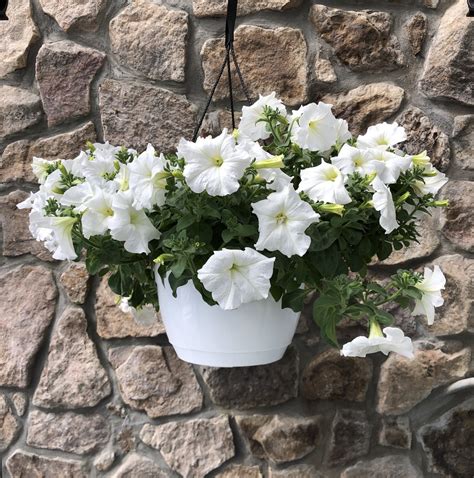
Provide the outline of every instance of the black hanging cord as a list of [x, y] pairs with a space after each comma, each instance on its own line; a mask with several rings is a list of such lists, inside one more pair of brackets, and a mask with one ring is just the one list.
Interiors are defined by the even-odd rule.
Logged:
[[8, 0], [0, 0], [0, 21], [4, 21], [8, 20], [8, 18], [6, 14], [6, 11], [8, 7]]
[[474, 17], [474, 0], [467, 0], [467, 2], [469, 10], [467, 16], [470, 17]]
[[236, 55], [233, 46], [235, 25], [236, 21], [238, 0], [228, 0], [226, 21], [225, 42], [226, 53], [224, 61], [213, 85], [208, 99], [204, 109], [193, 135], [193, 141], [196, 141], [203, 122], [211, 103], [216, 90], [224, 71], [227, 65], [227, 72], [229, 91], [229, 97], [232, 119], [232, 127], [235, 128], [235, 120], [234, 97], [231, 72], [231, 62], [234, 64], [237, 74], [240, 83], [248, 104], [252, 103], [251, 102], [250, 96], [241, 71], [237, 61]]

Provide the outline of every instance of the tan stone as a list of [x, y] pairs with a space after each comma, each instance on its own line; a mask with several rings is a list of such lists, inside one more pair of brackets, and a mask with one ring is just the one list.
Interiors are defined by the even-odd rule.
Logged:
[[453, 157], [456, 166], [464, 170], [474, 170], [474, 115], [464, 115], [462, 116], [456, 116], [454, 120], [452, 147]]
[[310, 400], [344, 400], [361, 402], [365, 400], [368, 387], [372, 378], [372, 362], [367, 359], [342, 357], [337, 349], [329, 349], [315, 356], [306, 367], [303, 373], [302, 378], [301, 392], [303, 397]]
[[16, 414], [21, 417], [22, 416], [23, 416], [27, 408], [28, 402], [28, 400], [27, 395], [21, 392], [15, 392], [11, 397], [12, 402], [14, 406]]
[[88, 407], [94, 406], [111, 393], [111, 388], [106, 371], [101, 365], [94, 345], [87, 334], [87, 323], [83, 309], [70, 307], [64, 311], [56, 326], [50, 343], [47, 361], [43, 369], [33, 400], [34, 405], [46, 408], [54, 408], [59, 407], [69, 409]]
[[331, 62], [330, 60], [318, 57], [315, 62], [314, 68], [315, 78], [318, 82], [327, 84], [331, 84], [337, 82], [337, 77]]
[[110, 436], [109, 424], [105, 418], [97, 414], [89, 415], [83, 415], [70, 412], [62, 413], [48, 413], [38, 410], [34, 410], [29, 415], [28, 427], [26, 441], [27, 445], [35, 447], [61, 451], [83, 455], [94, 451], [106, 444]]
[[132, 4], [128, 6], [116, 17], [111, 21], [109, 31], [112, 50], [121, 64], [123, 64], [153, 80], [169, 80], [181, 82], [185, 79], [186, 43], [188, 31], [188, 14], [183, 11], [166, 7], [148, 0], [133, 0]]
[[410, 107], [400, 115], [397, 119], [400, 125], [405, 128], [407, 135], [407, 140], [401, 145], [401, 149], [409, 154], [417, 154], [426, 150], [434, 166], [443, 172], [448, 168], [450, 161], [450, 150], [449, 139], [447, 135], [427, 117], [423, 111], [415, 107]]
[[442, 190], [440, 194], [443, 198], [449, 200], [449, 207], [443, 210], [441, 225], [444, 236], [452, 243], [460, 249], [470, 252], [474, 252], [474, 216], [471, 211], [474, 194], [474, 183], [469, 181], [450, 181]]
[[149, 424], [144, 425], [140, 433], [141, 440], [146, 444], [159, 450], [167, 464], [176, 472], [188, 478], [202, 478], [208, 473], [217, 468], [235, 455], [235, 451], [232, 431], [229, 425], [228, 417], [223, 415], [208, 419], [196, 419], [182, 422], [171, 422], [156, 426]]
[[262, 478], [263, 474], [262, 476], [259, 466], [233, 465], [232, 465], [225, 468], [222, 472], [217, 474], [215, 478]]
[[167, 478], [169, 475], [163, 470], [151, 459], [136, 453], [129, 453], [126, 457], [121, 465], [111, 474], [111, 478]]
[[41, 101], [39, 96], [31, 91], [22, 88], [6, 85], [0, 85], [0, 138], [8, 136], [25, 130], [29, 127], [39, 122], [42, 117]]
[[456, 342], [424, 341], [415, 342], [415, 358], [410, 360], [396, 354], [391, 354], [381, 367], [377, 391], [377, 411], [382, 414], [393, 415], [399, 415], [407, 412], [424, 399], [436, 388], [443, 385], [464, 377], [468, 373], [471, 357], [471, 352], [469, 348], [462, 348], [462, 344]]
[[95, 468], [99, 471], [105, 471], [109, 470], [112, 466], [116, 457], [114, 449], [106, 448], [100, 453], [96, 456], [93, 463]]
[[203, 399], [202, 393], [192, 368], [189, 364], [179, 360], [171, 346], [163, 348], [146, 344], [145, 346], [123, 347], [114, 348], [109, 351], [109, 359], [115, 370], [121, 394], [125, 403], [136, 409], [143, 410], [152, 418], [170, 415], [188, 413], [201, 410]]
[[462, 257], [461, 255], [447, 255], [439, 258], [433, 261], [433, 265], [439, 265], [443, 272], [446, 278], [446, 287], [442, 294], [445, 302], [443, 306], [436, 308], [435, 319], [433, 325], [427, 325], [426, 317], [417, 317], [423, 322], [426, 332], [437, 336], [441, 336], [458, 334], [467, 331], [474, 331], [474, 260]]
[[37, 352], [44, 338], [46, 331], [54, 316], [57, 292], [51, 271], [41, 266], [30, 266], [26, 265], [5, 273], [0, 278], [0, 288], [2, 292], [0, 296], [0, 328], [1, 332], [0, 337], [0, 385], [24, 388], [29, 384], [33, 366]]
[[152, 143], [157, 150], [165, 152], [175, 150], [180, 137], [191, 139], [195, 125], [195, 108], [185, 97], [164, 89], [131, 81], [118, 81], [109, 79], [104, 81], [100, 87], [100, 99], [101, 117], [105, 138], [115, 144], [122, 144], [139, 149], [145, 149], [148, 143]]
[[316, 29], [324, 41], [331, 45], [338, 58], [353, 70], [358, 71], [369, 71], [394, 70], [404, 65], [405, 61], [397, 37], [391, 33], [392, 25], [392, 18], [390, 14], [378, 11], [356, 11], [342, 10], [319, 5], [312, 5], [310, 12], [310, 18]]
[[39, 37], [38, 30], [33, 20], [30, 2], [27, 0], [10, 0], [7, 12], [9, 20], [0, 22], [0, 38], [2, 38], [0, 45], [0, 78], [18, 69], [26, 67], [29, 49], [30, 47]]
[[278, 464], [297, 460], [311, 453], [317, 447], [321, 433], [321, 422], [319, 416], [304, 417], [277, 415], [251, 415], [247, 416], [237, 416], [236, 421], [242, 432], [250, 452], [257, 458], [270, 460]]
[[350, 131], [355, 135], [364, 133], [369, 126], [386, 120], [399, 110], [404, 96], [404, 90], [397, 86], [387, 83], [373, 83], [371, 84], [363, 85], [343, 93], [333, 94], [329, 94], [322, 97], [322, 101], [334, 105], [333, 112], [336, 116], [348, 120]]
[[107, 0], [84, 0], [72, 3], [61, 0], [40, 0], [40, 4], [44, 12], [54, 18], [61, 28], [66, 31], [70, 30], [71, 28], [89, 31], [97, 30], [98, 26], [98, 18], [107, 4]]
[[11, 409], [6, 400], [6, 396], [0, 393], [0, 451], [3, 451], [9, 447], [16, 437], [20, 429], [20, 424], [13, 414]]
[[[307, 46], [301, 30], [286, 27], [266, 28], [250, 25], [241, 25], [236, 29], [234, 45], [240, 67], [251, 97], [256, 97], [260, 94], [267, 94], [273, 91], [288, 105], [294, 105], [305, 102], [307, 98]], [[209, 93], [215, 81], [225, 55], [224, 43], [223, 39], [208, 39], [202, 47], [201, 56], [204, 73], [204, 89]], [[215, 92], [214, 100], [226, 98], [228, 94], [228, 88], [227, 81], [224, 75]], [[232, 67], [233, 76], [234, 94], [237, 99], [245, 99], [237, 74]]]
[[24, 209], [20, 210], [16, 206], [30, 195], [24, 191], [16, 190], [5, 196], [0, 197], [0, 221], [2, 225], [3, 239], [3, 255], [10, 257], [20, 256], [26, 254], [31, 254], [45, 261], [53, 261], [51, 254], [44, 246], [43, 243], [36, 241], [29, 230], [29, 209]]
[[87, 478], [85, 467], [80, 461], [76, 460], [49, 457], [31, 453], [21, 450], [16, 450], [6, 461], [6, 467], [12, 478]]
[[158, 314], [157, 315], [156, 323], [151, 325], [143, 325], [136, 322], [131, 313], [125, 313], [121, 311], [116, 302], [115, 295], [111, 290], [107, 282], [107, 276], [101, 280], [97, 290], [95, 307], [97, 324], [97, 332], [99, 336], [106, 339], [130, 337], [151, 337], [156, 336], [165, 332], [164, 326]]
[[[237, 15], [242, 16], [261, 11], [269, 10], [282, 11], [292, 8], [298, 7], [302, 2], [302, 0], [240, 0], [238, 4]], [[215, 16], [225, 16], [227, 9], [227, 4], [226, 0], [193, 0], [193, 14], [198, 17]]]
[[424, 71], [420, 83], [421, 91], [430, 98], [446, 98], [470, 105], [474, 105], [474, 95], [472, 78], [474, 74], [474, 65], [472, 59], [472, 46], [474, 38], [474, 23], [471, 18], [466, 16], [467, 9], [465, 0], [457, 0], [445, 13], [436, 31], [436, 35], [431, 44], [425, 63]]
[[77, 263], [73, 262], [69, 264], [61, 275], [59, 280], [71, 302], [78, 304], [83, 304], [86, 298], [88, 287], [89, 275], [85, 264], [81, 262]]
[[47, 160], [60, 159], [71, 159], [77, 156], [84, 147], [87, 141], [96, 142], [96, 133], [93, 123], [89, 122], [69, 132], [39, 139], [34, 141], [22, 140], [11, 143], [6, 147], [1, 157], [0, 164], [0, 182], [26, 181], [27, 182], [37, 183], [37, 178], [33, 173], [31, 165], [33, 156], [39, 157]]
[[316, 467], [311, 465], [298, 465], [290, 467], [281, 470], [276, 470], [272, 468], [269, 468], [269, 478], [327, 478], [327, 476], [317, 471]]
[[342, 478], [366, 478], [370, 476], [372, 478], [422, 478], [424, 475], [413, 465], [408, 457], [400, 455], [396, 455], [392, 456], [386, 456], [367, 461], [361, 461], [350, 467], [344, 470], [340, 476]]
[[101, 67], [105, 59], [105, 54], [93, 49], [85, 47], [68, 40], [57, 41], [57, 42], [44, 44], [38, 53], [36, 60], [36, 75], [43, 105], [50, 126], [59, 124], [70, 119], [87, 115], [90, 111], [90, 90], [91, 84], [97, 72]]
[[385, 446], [403, 449], [410, 449], [412, 441], [412, 433], [410, 427], [410, 421], [408, 417], [392, 417], [384, 417], [382, 421], [378, 436], [378, 441], [380, 445]]
[[425, 39], [427, 31], [427, 19], [425, 14], [418, 12], [405, 23], [404, 27], [405, 33], [407, 37], [413, 54], [416, 55], [420, 53], [422, 49], [423, 43]]

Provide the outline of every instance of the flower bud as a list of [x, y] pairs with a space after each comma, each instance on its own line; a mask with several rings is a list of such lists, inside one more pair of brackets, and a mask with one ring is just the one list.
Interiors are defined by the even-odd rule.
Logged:
[[340, 216], [342, 216], [345, 210], [344, 206], [339, 204], [326, 203], [321, 205], [317, 208], [319, 212], [336, 214]]
[[447, 200], [435, 200], [437, 201], [433, 201], [427, 204], [430, 207], [448, 207], [449, 205], [449, 201]]
[[279, 155], [275, 156], [272, 156], [271, 158], [263, 160], [257, 161], [253, 163], [253, 167], [256, 169], [280, 168], [283, 168], [285, 165], [283, 161], [284, 157], [284, 155]]
[[174, 255], [173, 254], [163, 253], [153, 260], [154, 263], [161, 265], [165, 263], [167, 261], [174, 259]]
[[414, 156], [413, 155], [412, 160], [414, 165], [419, 166], [427, 166], [430, 162], [430, 158], [427, 154], [426, 150]]
[[398, 198], [396, 202], [397, 204], [401, 204], [407, 200], [410, 196], [410, 193], [408, 191], [403, 194], [403, 195]]

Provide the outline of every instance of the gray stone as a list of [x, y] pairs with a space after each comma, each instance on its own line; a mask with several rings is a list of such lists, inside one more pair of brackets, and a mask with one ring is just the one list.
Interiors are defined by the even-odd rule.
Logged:
[[143, 410], [152, 418], [178, 414], [190, 413], [201, 409], [203, 400], [202, 393], [192, 368], [189, 364], [179, 360], [171, 346], [163, 348], [146, 344], [145, 346], [125, 347], [114, 348], [109, 351], [109, 359], [115, 370], [122, 397], [125, 403], [136, 409]]
[[291, 346], [280, 361], [266, 365], [251, 367], [223, 368], [201, 367], [202, 376], [209, 390], [212, 401], [219, 406], [241, 410], [262, 406], [269, 406], [283, 403], [297, 396], [298, 390], [298, 374], [299, 362], [297, 351]]
[[371, 428], [364, 411], [346, 409], [348, 410], [337, 410], [332, 425], [326, 459], [326, 464], [331, 467], [347, 465], [356, 459], [366, 455], [369, 451], [370, 446]]
[[39, 122], [42, 117], [41, 101], [39, 96], [31, 91], [22, 88], [6, 85], [0, 85], [0, 138], [24, 131], [29, 127]]
[[43, 369], [33, 400], [34, 405], [46, 408], [54, 408], [59, 407], [69, 409], [88, 407], [93, 407], [111, 393], [111, 386], [106, 372], [99, 361], [95, 347], [93, 343], [87, 334], [87, 322], [83, 309], [70, 307], [64, 311], [57, 324], [50, 343], [47, 361]]
[[428, 459], [429, 471], [444, 476], [466, 478], [474, 477], [474, 451], [472, 445], [472, 441], [474, 426], [474, 399], [471, 399], [451, 409], [430, 423], [423, 426], [418, 432], [418, 436]]
[[[237, 14], [240, 16], [266, 10], [283, 11], [292, 8], [298, 7], [302, 2], [302, 0], [239, 0]], [[217, 16], [224, 16], [226, 13], [227, 5], [226, 0], [193, 0], [193, 14], [198, 17]]]
[[299, 417], [276, 415], [249, 415], [247, 416], [237, 416], [236, 421], [246, 441], [247, 446], [252, 454], [259, 459], [269, 459], [276, 463], [282, 463], [296, 460], [305, 456], [313, 451], [318, 444], [321, 432], [321, 426], [320, 417]]
[[93, 463], [95, 468], [99, 471], [105, 471], [109, 470], [112, 466], [116, 457], [114, 449], [106, 448], [100, 453], [96, 456]]
[[361, 461], [343, 471], [340, 478], [366, 478], [370, 476], [372, 478], [422, 478], [423, 476], [417, 468], [413, 465], [408, 457], [400, 455], [396, 455], [392, 456], [387, 456], [367, 461]]
[[88, 31], [93, 31], [98, 29], [98, 18], [104, 9], [108, 2], [107, 0], [82, 0], [79, 2], [65, 2], [62, 0], [39, 0], [44, 12], [53, 17], [62, 29], [66, 31], [70, 30], [71, 28]]
[[302, 375], [301, 393], [303, 397], [309, 400], [343, 400], [360, 402], [365, 401], [367, 390], [372, 378], [372, 362], [366, 359], [342, 357], [337, 349], [329, 349], [315, 356], [307, 365]]
[[[241, 25], [236, 29], [234, 46], [238, 56], [239, 65], [251, 96], [256, 97], [260, 94], [267, 94], [275, 91], [285, 104], [294, 105], [305, 102], [307, 98], [307, 45], [301, 30], [286, 27], [266, 28], [250, 25]], [[204, 73], [204, 88], [207, 93], [211, 90], [221, 66], [225, 54], [224, 39], [208, 39], [202, 47], [201, 56]], [[228, 87], [226, 81], [221, 81], [215, 92], [214, 99], [218, 100], [228, 97]], [[235, 88], [235, 99], [245, 99], [237, 74], [232, 67], [233, 84]]]
[[30, 446], [52, 450], [56, 450], [83, 455], [92, 452], [105, 445], [109, 439], [110, 435], [109, 424], [105, 418], [97, 414], [89, 415], [83, 415], [70, 412], [60, 413], [46, 413], [39, 410], [35, 410], [30, 413], [29, 418], [26, 443]]
[[30, 47], [39, 37], [38, 30], [33, 20], [30, 2], [27, 0], [11, 0], [7, 12], [9, 20], [0, 22], [0, 37], [2, 41], [0, 44], [0, 78], [16, 70], [27, 66], [27, 60]]
[[470, 105], [474, 105], [474, 95], [472, 78], [474, 74], [474, 64], [472, 60], [472, 46], [474, 38], [474, 23], [471, 18], [466, 16], [466, 2], [462, 0], [457, 0], [444, 14], [438, 27], [425, 62], [425, 67], [420, 83], [421, 91], [430, 98], [446, 98]]
[[104, 129], [105, 138], [115, 144], [122, 144], [139, 149], [145, 149], [148, 143], [152, 143], [157, 150], [165, 152], [175, 150], [180, 137], [191, 139], [195, 125], [195, 108], [185, 97], [161, 88], [145, 85], [132, 81], [118, 81], [109, 79], [104, 81], [100, 87], [100, 103], [102, 124]]
[[441, 223], [444, 236], [457, 247], [468, 252], [474, 252], [474, 216], [471, 211], [472, 203], [472, 199], [474, 196], [474, 183], [469, 181], [456, 181], [452, 180], [442, 189], [441, 196], [449, 201], [449, 207], [444, 209]]
[[36, 78], [38, 82], [44, 109], [50, 126], [56, 125], [68, 120], [86, 115], [90, 112], [90, 89], [93, 79], [105, 60], [105, 54], [93, 49], [85, 47], [68, 40], [63, 40], [43, 45], [38, 54], [36, 61]]
[[33, 156], [39, 157], [47, 160], [60, 159], [71, 159], [77, 156], [84, 147], [87, 141], [96, 142], [96, 133], [93, 123], [89, 122], [69, 132], [39, 139], [34, 141], [22, 140], [11, 143], [6, 147], [1, 157], [0, 164], [0, 182], [24, 181], [28, 182], [37, 183], [37, 178], [33, 173], [31, 165]]
[[6, 461], [6, 467], [12, 478], [87, 478], [88, 475], [82, 462], [75, 460], [49, 457], [27, 452], [22, 450], [16, 450]]
[[443, 172], [448, 168], [450, 161], [450, 148], [448, 136], [426, 116], [422, 110], [411, 106], [397, 118], [398, 123], [405, 128], [407, 135], [407, 140], [401, 145], [401, 149], [409, 154], [417, 154], [426, 150], [434, 166]]
[[89, 275], [85, 264], [81, 262], [73, 262], [68, 265], [61, 275], [59, 280], [67, 295], [70, 301], [77, 304], [83, 304], [86, 298], [88, 287]]
[[222, 472], [217, 474], [215, 478], [262, 478], [263, 475], [261, 474], [259, 466], [234, 465], [229, 465], [231, 466], [226, 467]]
[[405, 33], [407, 37], [413, 54], [416, 55], [420, 53], [422, 49], [423, 43], [425, 39], [427, 31], [427, 19], [425, 14], [418, 12], [405, 23], [404, 27]]
[[123, 462], [110, 476], [110, 478], [166, 478], [170, 475], [163, 470], [151, 459], [136, 453], [131, 453], [126, 456]]
[[416, 405], [429, 396], [434, 389], [442, 385], [450, 383], [465, 376], [469, 371], [471, 356], [471, 351], [468, 347], [464, 348], [460, 342], [448, 341], [423, 340], [415, 342], [415, 355], [414, 359], [408, 359], [396, 354], [391, 354], [381, 367], [377, 391], [377, 410], [380, 414], [393, 415], [400, 415], [409, 411]]
[[11, 397], [12, 402], [14, 406], [16, 415], [21, 416], [19, 417], [23, 416], [26, 411], [28, 404], [28, 400], [27, 395], [21, 392], [15, 392]]
[[156, 315], [156, 322], [150, 325], [138, 324], [131, 313], [126, 313], [121, 311], [117, 304], [115, 295], [107, 284], [107, 275], [101, 281], [97, 290], [95, 308], [97, 324], [97, 332], [99, 336], [105, 339], [109, 339], [131, 337], [153, 337], [165, 333], [165, 329], [159, 314]]
[[295, 466], [292, 466], [281, 470], [277, 470], [272, 468], [269, 469], [269, 478], [325, 478], [328, 476], [317, 471], [315, 466], [309, 465], [299, 465]]
[[318, 57], [315, 62], [314, 69], [315, 79], [319, 82], [327, 84], [332, 84], [337, 82], [337, 77], [332, 64], [330, 60]]
[[5, 395], [0, 394], [0, 451], [4, 451], [10, 446], [17, 436], [21, 427], [20, 423], [15, 417], [13, 413], [11, 408], [7, 402]]
[[310, 12], [310, 18], [316, 29], [321, 36], [333, 49], [338, 58], [345, 64], [355, 71], [369, 71], [394, 70], [404, 65], [405, 61], [397, 37], [391, 33], [392, 25], [392, 19], [390, 14], [378, 11], [353, 11], [331, 8], [321, 5], [312, 5]]
[[171, 422], [156, 426], [147, 424], [141, 429], [140, 438], [144, 443], [159, 450], [167, 464], [176, 472], [188, 478], [201, 478], [224, 463], [235, 455], [235, 451], [232, 432], [229, 423], [228, 417], [223, 415], [210, 419], [196, 419], [183, 422]]
[[133, 0], [132, 4], [128, 6], [116, 17], [111, 21], [109, 31], [112, 50], [121, 64], [123, 64], [153, 80], [169, 80], [181, 82], [185, 79], [186, 44], [188, 30], [188, 13], [154, 3], [148, 0]]
[[412, 435], [410, 427], [410, 421], [408, 417], [405, 417], [384, 417], [379, 432], [378, 440], [380, 445], [385, 446], [403, 449], [411, 449]]
[[436, 9], [437, 8], [439, 4], [439, 0], [422, 0], [423, 5], [428, 8], [432, 9]]
[[464, 170], [474, 170], [474, 115], [464, 115], [462, 116], [456, 116], [454, 120], [452, 148], [454, 162], [456, 166]]
[[46, 331], [54, 316], [57, 292], [52, 273], [49, 269], [41, 266], [33, 266], [25, 265], [4, 274], [0, 279], [0, 289], [2, 293], [0, 297], [0, 328], [1, 332], [0, 337], [0, 385], [24, 388], [29, 384], [33, 366], [37, 352], [44, 338]]
[[363, 133], [370, 125], [384, 121], [398, 111], [402, 102], [404, 95], [404, 90], [397, 86], [387, 83], [374, 83], [363, 85], [343, 93], [329, 94], [322, 97], [322, 101], [334, 105], [333, 112], [336, 116], [348, 120], [350, 131], [355, 135]]

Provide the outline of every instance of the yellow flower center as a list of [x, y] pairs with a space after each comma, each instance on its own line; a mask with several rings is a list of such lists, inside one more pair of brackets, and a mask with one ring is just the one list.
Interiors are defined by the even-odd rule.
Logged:
[[320, 121], [315, 119], [310, 121], [309, 120], [308, 127], [311, 129], [315, 130], [317, 127], [319, 122]]
[[224, 162], [222, 157], [218, 155], [211, 158], [211, 161], [215, 166], [220, 167], [223, 163]]
[[288, 221], [288, 217], [286, 216], [284, 212], [279, 212], [275, 217], [275, 221], [276, 219], [277, 224], [284, 224]]
[[335, 181], [338, 176], [338, 174], [336, 170], [334, 169], [330, 169], [325, 172], [325, 178], [330, 181]]

